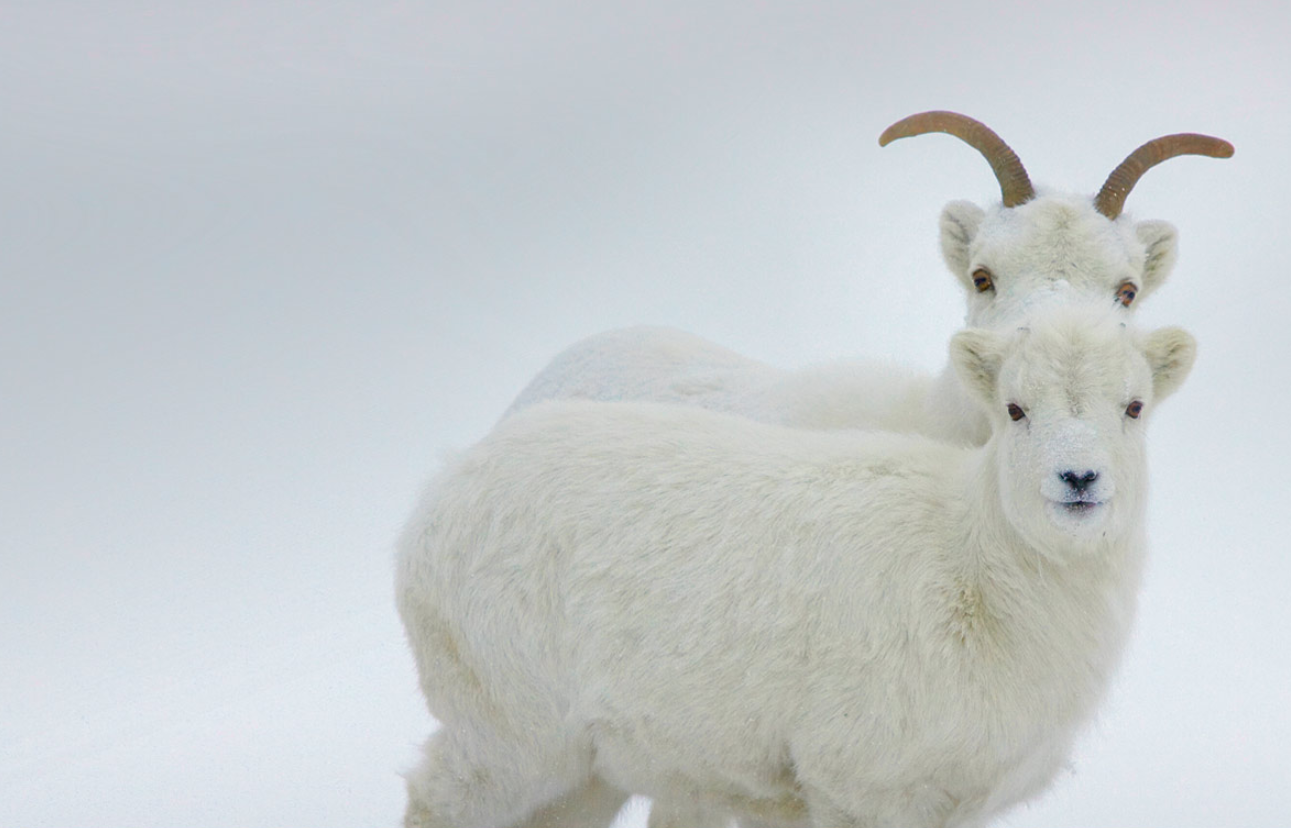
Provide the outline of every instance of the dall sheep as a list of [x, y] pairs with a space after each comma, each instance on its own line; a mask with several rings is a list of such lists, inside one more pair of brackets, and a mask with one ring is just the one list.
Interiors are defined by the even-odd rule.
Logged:
[[1046, 312], [1015, 333], [970, 328], [952, 337], [949, 360], [990, 424], [992, 437], [981, 448], [879, 432], [803, 430], [681, 405], [552, 401], [505, 420], [434, 480], [398, 542], [396, 598], [431, 712], [442, 723], [408, 781], [407, 827], [500, 828], [513, 825], [607, 825], [629, 792], [767, 826], [970, 826], [1040, 791], [1052, 780], [1101, 696], [1128, 634], [1145, 554], [1145, 428], [1154, 406], [1179, 386], [1192, 367], [1196, 343], [1180, 328], [1138, 333], [1107, 308], [1066, 307]]
[[[1169, 222], [1132, 220], [1122, 212], [1126, 196], [1149, 167], [1184, 153], [1228, 158], [1234, 151], [1228, 142], [1207, 136], [1180, 133], [1155, 139], [1139, 147], [1112, 172], [1096, 196], [1036, 192], [1018, 156], [986, 125], [954, 112], [926, 112], [899, 121], [881, 134], [880, 144], [931, 132], [944, 132], [962, 139], [986, 156], [1001, 186], [1001, 202], [986, 210], [968, 201], [953, 201], [944, 208], [940, 222], [942, 255], [966, 294], [966, 326], [1006, 330], [1024, 323], [1026, 315], [1045, 303], [1100, 300], [1131, 311], [1166, 280], [1176, 259], [1177, 232]], [[504, 416], [548, 399], [647, 400], [685, 404], [742, 414], [759, 420], [818, 429], [857, 427], [906, 432], [979, 445], [986, 441], [989, 426], [949, 365], [936, 377], [892, 366], [870, 363], [842, 363], [797, 371], [782, 371], [685, 332], [663, 327], [635, 327], [592, 336], [563, 351], [526, 386]]]

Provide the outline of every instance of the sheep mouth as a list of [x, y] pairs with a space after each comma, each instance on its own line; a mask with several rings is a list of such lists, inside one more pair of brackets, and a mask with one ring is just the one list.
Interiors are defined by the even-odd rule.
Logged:
[[1052, 516], [1062, 525], [1069, 526], [1081, 525], [1099, 520], [1105, 512], [1106, 501], [1084, 500], [1065, 501], [1061, 500], [1050, 500], [1048, 505]]
[[1074, 539], [1089, 540], [1102, 532], [1103, 528], [1111, 514], [1110, 503], [1106, 500], [1073, 500], [1049, 499], [1045, 508], [1050, 526], [1057, 531]]

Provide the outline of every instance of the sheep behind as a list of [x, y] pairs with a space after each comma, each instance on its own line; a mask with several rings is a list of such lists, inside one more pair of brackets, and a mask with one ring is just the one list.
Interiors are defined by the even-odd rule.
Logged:
[[[940, 241], [943, 259], [964, 292], [967, 325], [1006, 331], [1023, 324], [1038, 309], [1051, 305], [1098, 301], [1127, 314], [1167, 280], [1177, 256], [1177, 232], [1166, 221], [1135, 221], [1122, 213], [1124, 199], [1147, 168], [1182, 153], [1231, 157], [1231, 144], [1208, 136], [1172, 135], [1146, 142], [1113, 171], [1097, 196], [1036, 191], [1013, 151], [983, 124], [954, 113], [932, 112], [906, 118], [886, 130], [879, 143], [934, 131], [949, 132], [983, 152], [1001, 184], [1001, 202], [986, 210], [968, 201], [950, 202], [940, 216]], [[672, 329], [641, 327], [605, 332], [577, 342], [559, 355], [524, 388], [504, 417], [545, 399], [646, 400], [686, 404], [745, 415], [758, 420], [815, 429], [860, 428], [891, 430], [980, 445], [989, 435], [987, 423], [949, 365], [936, 376], [875, 362], [853, 361], [795, 371], [776, 369], [696, 336]]]

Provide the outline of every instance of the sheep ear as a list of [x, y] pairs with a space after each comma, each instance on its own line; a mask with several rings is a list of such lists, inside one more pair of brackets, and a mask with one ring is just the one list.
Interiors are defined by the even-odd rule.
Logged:
[[973, 289], [972, 279], [968, 271], [970, 264], [970, 246], [978, 231], [985, 215], [984, 211], [972, 202], [964, 201], [953, 201], [946, 205], [941, 214], [940, 221], [940, 238], [943, 257], [949, 269], [969, 291]]
[[1190, 372], [1196, 358], [1196, 342], [1193, 336], [1181, 328], [1170, 327], [1156, 330], [1147, 336], [1144, 348], [1144, 354], [1151, 368], [1154, 398], [1160, 401], [1180, 387]]
[[1000, 334], [986, 329], [968, 329], [955, 333], [950, 342], [950, 359], [963, 383], [977, 399], [989, 408], [996, 403], [996, 387], [1005, 349], [1006, 341]]
[[1140, 295], [1145, 296], [1165, 282], [1175, 264], [1177, 252], [1177, 229], [1168, 222], [1155, 220], [1139, 221], [1135, 226], [1135, 232], [1140, 242], [1146, 247], [1146, 257]]

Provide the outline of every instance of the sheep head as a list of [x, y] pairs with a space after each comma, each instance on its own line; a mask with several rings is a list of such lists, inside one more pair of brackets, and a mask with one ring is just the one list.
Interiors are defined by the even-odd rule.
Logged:
[[1001, 184], [1002, 203], [988, 210], [966, 201], [950, 202], [941, 215], [941, 243], [944, 260], [965, 288], [968, 304], [967, 321], [970, 326], [1007, 327], [1018, 323], [1036, 307], [1054, 299], [1088, 298], [1131, 309], [1166, 280], [1176, 258], [1177, 236], [1174, 226], [1162, 221], [1132, 221], [1121, 213], [1126, 196], [1148, 168], [1184, 153], [1229, 158], [1234, 148], [1222, 139], [1193, 134], [1165, 136], [1143, 144], [1113, 171], [1095, 198], [1068, 194], [1037, 194], [1016, 154], [993, 132], [972, 118], [949, 112], [928, 112], [908, 117], [886, 129], [879, 140], [884, 146], [896, 139], [934, 132], [951, 134], [970, 144], [986, 157]]
[[990, 329], [971, 329], [957, 333], [950, 344], [951, 360], [964, 384], [983, 407], [990, 421], [1000, 504], [1010, 524], [1036, 548], [1057, 560], [1097, 548], [1103, 539], [1115, 542], [1140, 521], [1146, 492], [1145, 426], [1155, 405], [1181, 386], [1195, 359], [1196, 345], [1190, 334], [1176, 327], [1144, 333], [1131, 330], [1106, 302], [1052, 307], [1034, 317], [1028, 327], [1006, 334]]

